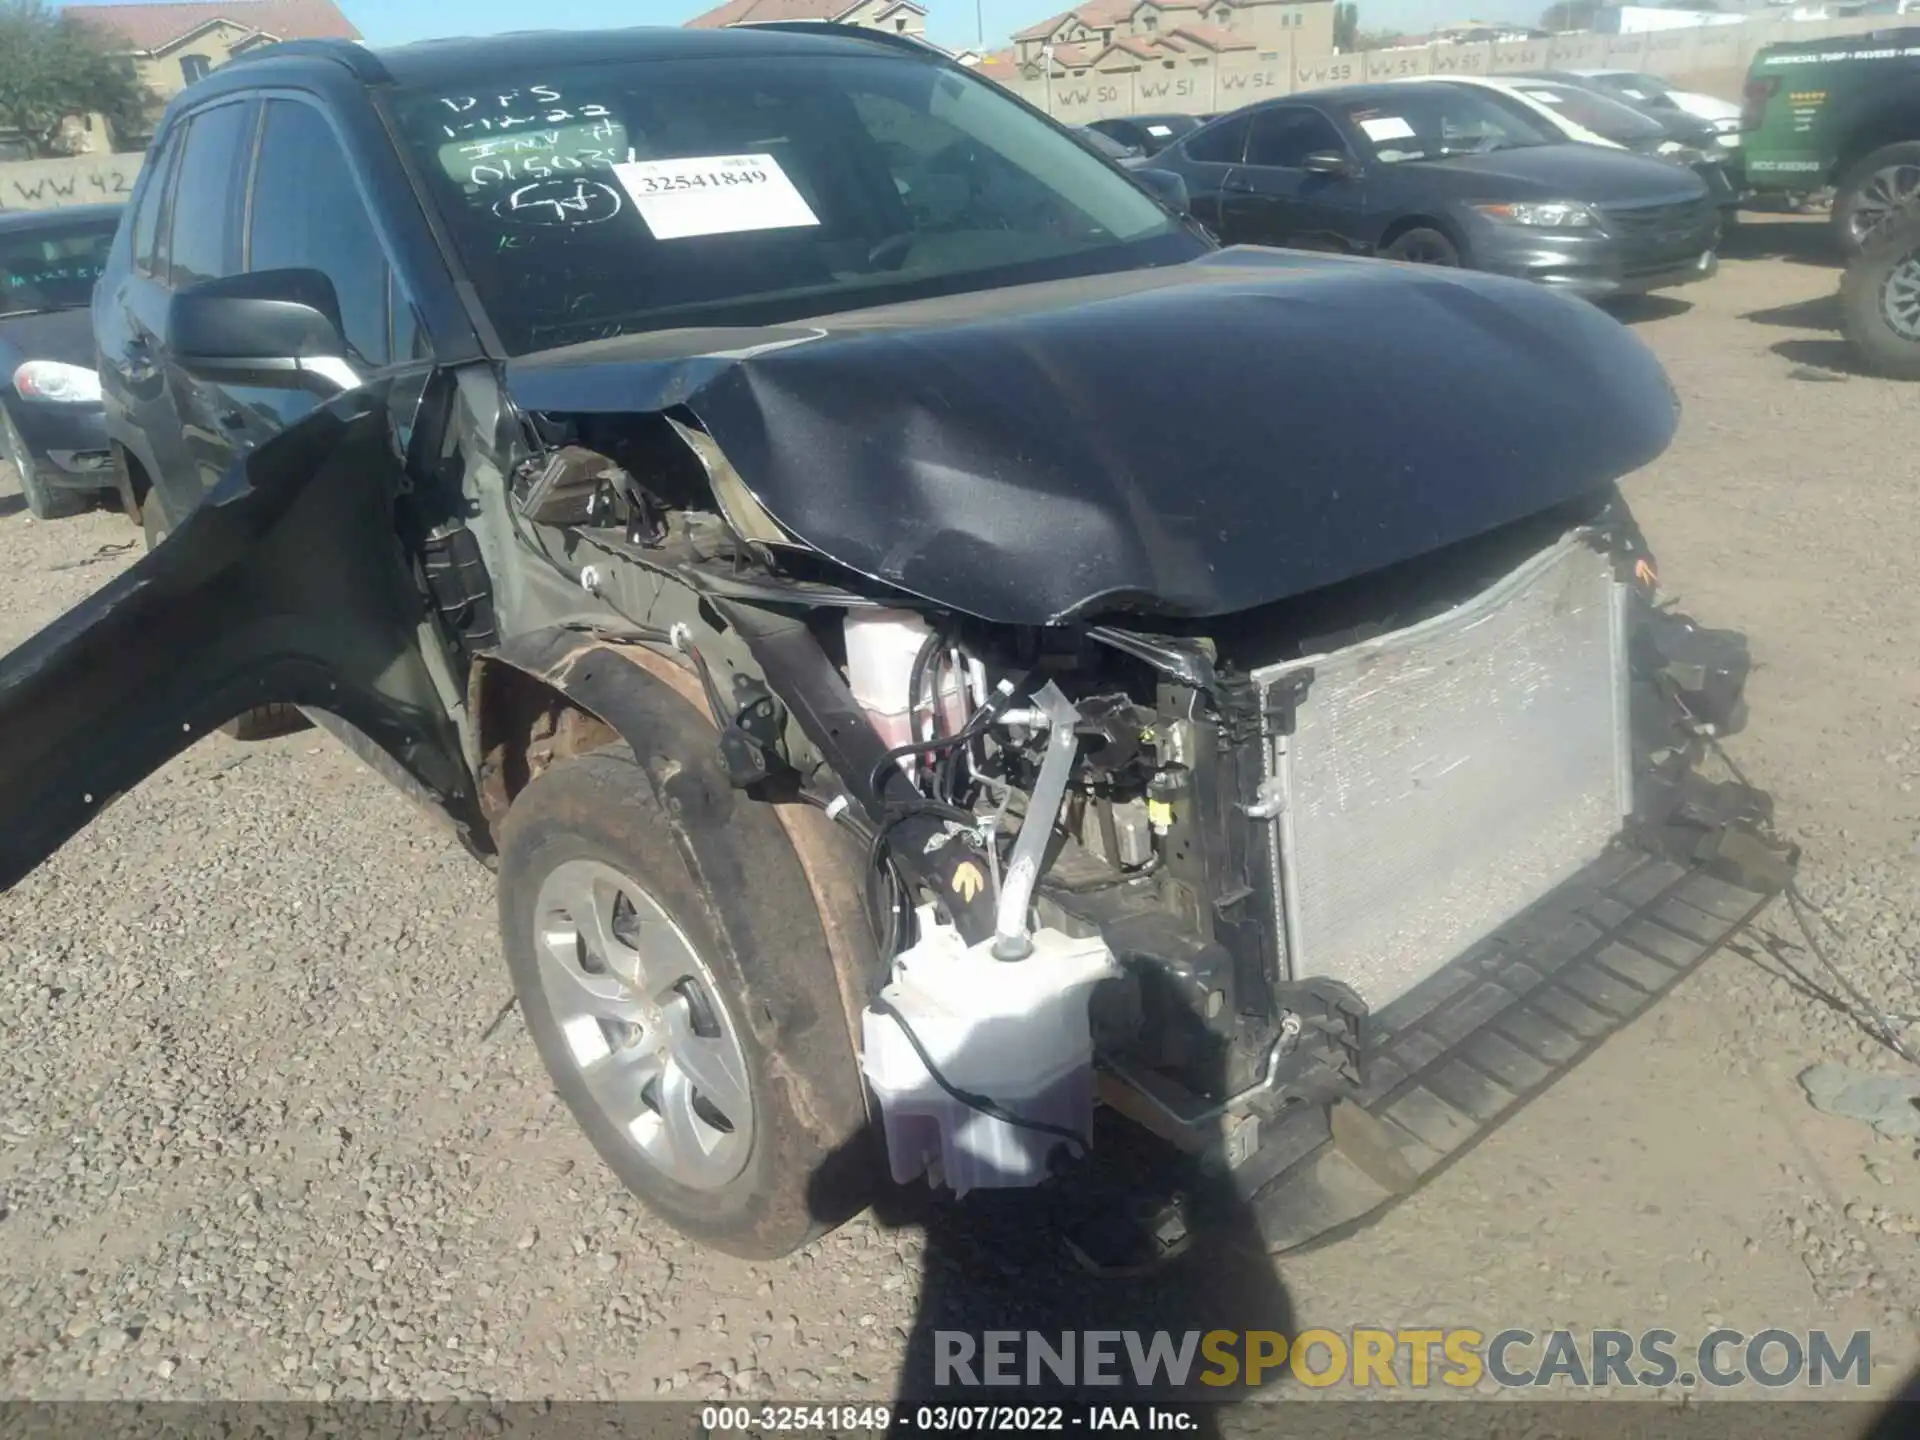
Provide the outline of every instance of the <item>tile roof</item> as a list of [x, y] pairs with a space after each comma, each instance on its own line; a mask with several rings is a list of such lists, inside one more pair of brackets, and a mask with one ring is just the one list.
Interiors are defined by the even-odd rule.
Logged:
[[[726, 0], [721, 4], [685, 22], [684, 28], [722, 28], [733, 25], [807, 20], [834, 21], [855, 7], [860, 0]], [[900, 0], [924, 15], [926, 7], [917, 0]]]
[[1083, 42], [1059, 45], [1053, 48], [1053, 60], [1056, 65], [1068, 68], [1083, 68], [1089, 65], [1103, 53], [1107, 47], [1096, 42]]
[[1078, 18], [1091, 29], [1109, 28], [1126, 21], [1138, 6], [1141, 0], [1089, 0], [1071, 10], [1060, 12], [1047, 20], [1017, 32], [1011, 38], [1015, 40], [1039, 40], [1047, 38], [1070, 16]]
[[313, 38], [360, 39], [359, 32], [330, 0], [199, 0], [195, 3], [161, 3], [66, 5], [61, 13], [111, 34], [117, 41], [136, 51], [158, 51], [219, 19], [280, 39]]
[[1050, 36], [1066, 18], [1075, 12], [1063, 11], [1042, 22], [1014, 33], [1011, 37], [1014, 41], [1029, 40], [1043, 40]]

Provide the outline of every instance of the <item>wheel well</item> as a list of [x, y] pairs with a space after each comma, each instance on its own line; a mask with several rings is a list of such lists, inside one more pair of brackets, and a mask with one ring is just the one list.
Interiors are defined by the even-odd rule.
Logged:
[[1855, 121], [1839, 151], [1831, 178], [1836, 180], [1853, 164], [1868, 154], [1887, 145], [1907, 141], [1920, 141], [1920, 107], [1897, 105], [1874, 111]]
[[476, 744], [480, 759], [477, 778], [481, 811], [490, 826], [496, 826], [521, 790], [555, 761], [620, 742], [619, 731], [554, 686], [504, 661], [483, 659], [475, 690]]
[[1436, 217], [1423, 215], [1403, 216], [1394, 222], [1383, 235], [1377, 248], [1383, 251], [1403, 235], [1415, 229], [1432, 229], [1443, 235], [1464, 255], [1465, 247], [1461, 240], [1450, 225]]

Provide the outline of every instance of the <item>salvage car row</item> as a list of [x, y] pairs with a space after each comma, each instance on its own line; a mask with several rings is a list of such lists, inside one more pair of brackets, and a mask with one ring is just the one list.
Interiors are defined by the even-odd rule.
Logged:
[[[117, 797], [213, 727], [301, 708], [431, 811], [496, 872], [505, 969], [552, 1082], [611, 1171], [674, 1227], [741, 1256], [783, 1255], [898, 1184], [1079, 1191], [1089, 1148], [1124, 1123], [1228, 1170], [1273, 1248], [1307, 1242], [1389, 1205], [1672, 987], [1793, 874], [1764, 793], [1701, 776], [1708, 740], [1744, 723], [1745, 642], [1659, 604], [1657, 567], [1617, 487], [1675, 435], [1673, 387], [1640, 339], [1586, 300], [1710, 269], [1717, 207], [1689, 165], [1559, 141], [1469, 87], [1384, 85], [1292, 98], [1195, 128], [1146, 168], [1124, 171], [965, 68], [905, 39], [798, 22], [729, 29], [525, 35], [373, 51], [341, 41], [260, 48], [177, 96], [91, 291], [100, 401], [121, 503], [142, 518], [152, 552], [0, 664], [0, 886], [16, 883]], [[1290, 242], [1361, 228], [1371, 250], [1416, 259], [1415, 230], [1536, 280], [1220, 243], [1168, 197], [1177, 181], [1207, 225]], [[1399, 231], [1309, 192], [1360, 182], [1363, 166], [1436, 222]], [[1157, 1234], [1176, 1169], [1151, 1162], [1132, 1175], [1143, 1230], [1089, 1261], [1118, 1264]], [[1301, 162], [1293, 192], [1258, 175], [1270, 142]]]
[[[1230, 243], [1318, 249], [1514, 274], [1597, 300], [1684, 284], [1713, 274], [1716, 250], [1754, 184], [1779, 192], [1783, 175], [1836, 181], [1835, 243], [1857, 256], [1875, 229], [1916, 230], [1890, 224], [1920, 187], [1920, 78], [1913, 64], [1877, 65], [1870, 82], [1848, 83], [1849, 57], [1827, 46], [1816, 57], [1832, 99], [1816, 125], [1782, 119], [1780, 80], [1806, 48], [1783, 44], [1757, 58], [1746, 109], [1632, 72], [1594, 71], [1422, 79], [1301, 94], [1223, 116], [1144, 115], [1093, 121], [1080, 136]], [[74, 512], [111, 487], [154, 537], [166, 530], [172, 499], [164, 482], [153, 505], [143, 504], [154, 471], [131, 476], [105, 437], [88, 303], [120, 213], [103, 205], [0, 218], [0, 454], [20, 472], [28, 508], [41, 519]], [[1862, 358], [1882, 373], [1920, 376], [1920, 247], [1897, 238], [1863, 257], [1842, 297], [1848, 332]], [[208, 420], [214, 440], [199, 444], [208, 465], [225, 463], [223, 431], [258, 439], [241, 410]], [[178, 397], [163, 385], [140, 402], [161, 407], [134, 424], [163, 431], [173, 417], [195, 434], [195, 417], [165, 414]], [[920, 201], [937, 205], [963, 175], [922, 175]], [[1743, 127], [1765, 146], [1751, 177], [1743, 155]], [[1861, 54], [1881, 55], [1884, 35], [1861, 38]]]

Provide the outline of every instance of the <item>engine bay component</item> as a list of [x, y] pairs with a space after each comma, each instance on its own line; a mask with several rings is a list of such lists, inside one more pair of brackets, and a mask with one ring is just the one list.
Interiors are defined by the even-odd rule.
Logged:
[[1064, 1143], [1084, 1153], [1091, 1133], [1094, 1083], [1088, 1001], [1095, 986], [1117, 973], [1113, 953], [1099, 937], [1075, 938], [1046, 927], [1032, 934], [1028, 956], [1012, 962], [995, 959], [991, 940], [970, 946], [926, 906], [920, 913], [920, 940], [895, 958], [891, 980], [863, 1016], [863, 1069], [879, 1109], [892, 1177], [899, 1184], [925, 1174], [962, 1195], [971, 1189], [1031, 1186], [1049, 1178], [1053, 1153]]
[[[858, 704], [889, 749], [926, 737], [915, 732], [914, 718], [921, 709], [937, 710], [948, 734], [958, 730], [965, 720], [963, 677], [940, 663], [938, 637], [917, 611], [892, 609], [851, 610], [843, 620], [848, 684]], [[911, 757], [902, 757], [902, 768], [912, 773]]]
[[1048, 741], [1027, 814], [1014, 845], [999, 895], [992, 955], [999, 961], [1022, 961], [1034, 952], [1029, 932], [1029, 910], [1056, 819], [1064, 800], [1078, 742], [1073, 725], [1078, 712], [1051, 680], [1035, 695], [1049, 720]]
[[[1597, 857], [1617, 834], [1632, 805], [1623, 588], [1615, 580], [1611, 560], [1575, 532], [1469, 601], [1427, 621], [1312, 658], [1313, 680], [1293, 709], [1293, 733], [1270, 738], [1281, 795], [1276, 817], [1288, 944], [1295, 978], [1326, 976], [1352, 984], [1376, 1011]], [[1283, 684], [1297, 666], [1279, 666], [1255, 676], [1266, 687]]]

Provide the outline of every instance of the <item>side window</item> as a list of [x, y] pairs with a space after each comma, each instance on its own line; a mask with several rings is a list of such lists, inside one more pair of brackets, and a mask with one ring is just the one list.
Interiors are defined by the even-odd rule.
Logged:
[[179, 138], [185, 127], [175, 126], [169, 133], [165, 142], [148, 162], [139, 201], [133, 218], [130, 242], [133, 264], [140, 273], [151, 273], [160, 216], [173, 165], [179, 150]]
[[1255, 117], [1246, 156], [1246, 164], [1269, 167], [1299, 169], [1307, 155], [1322, 151], [1347, 152], [1347, 146], [1333, 123], [1317, 111], [1298, 107], [1279, 107], [1261, 112]]
[[1197, 133], [1185, 143], [1185, 151], [1189, 158], [1197, 162], [1232, 164], [1240, 163], [1245, 149], [1251, 121], [1248, 116], [1219, 124]]
[[247, 268], [251, 271], [291, 268], [319, 270], [331, 280], [338, 302], [344, 336], [360, 362], [377, 368], [393, 358], [388, 311], [389, 267], [385, 253], [340, 144], [324, 115], [312, 106], [292, 101], [269, 101], [253, 184]]
[[237, 260], [236, 225], [253, 109], [249, 103], [224, 104], [196, 114], [189, 125], [171, 206], [170, 283], [176, 287], [233, 273]]

